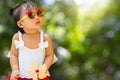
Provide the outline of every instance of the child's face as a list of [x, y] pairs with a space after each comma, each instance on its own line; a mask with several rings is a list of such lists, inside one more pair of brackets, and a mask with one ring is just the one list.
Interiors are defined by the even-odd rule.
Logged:
[[21, 12], [21, 17], [19, 21], [17, 22], [20, 23], [22, 24], [22, 28], [25, 29], [38, 29], [40, 26], [42, 22], [42, 17], [44, 14], [44, 10], [40, 8], [34, 7], [35, 8], [31, 8], [27, 10], [23, 9]]

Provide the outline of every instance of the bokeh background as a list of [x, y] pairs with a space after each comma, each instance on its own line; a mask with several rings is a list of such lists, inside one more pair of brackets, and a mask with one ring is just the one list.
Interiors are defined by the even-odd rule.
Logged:
[[[43, 19], [42, 29], [43, 30], [51, 36], [53, 41], [54, 51], [58, 58], [58, 60], [50, 69], [51, 76], [51, 80], [120, 80], [120, 0], [30, 0], [34, 2], [35, 2], [45, 9], [46, 13]], [[9, 14], [9, 11], [11, 7], [20, 2], [24, 0], [0, 0], [0, 80], [6, 80], [6, 78], [10, 73], [11, 69], [10, 68], [9, 60], [6, 56], [10, 49], [12, 35], [16, 32], [17, 32], [17, 28], [12, 18]]]

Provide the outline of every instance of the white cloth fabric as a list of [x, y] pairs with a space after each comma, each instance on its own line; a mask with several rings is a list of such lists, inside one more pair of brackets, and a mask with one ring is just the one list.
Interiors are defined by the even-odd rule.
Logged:
[[[44, 43], [43, 31], [40, 31], [40, 41], [39, 45], [38, 43], [39, 47], [35, 49], [31, 49], [27, 47], [24, 45], [24, 41], [22, 39], [22, 33], [20, 32], [18, 32], [19, 38], [19, 40], [16, 40], [14, 41], [16, 48], [20, 49], [18, 50], [19, 54], [18, 56], [19, 62], [20, 76], [20, 77], [25, 78], [23, 77], [27, 78], [31, 78], [31, 75], [28, 74], [27, 71], [31, 66], [32, 63], [35, 63], [40, 66], [41, 64], [42, 66], [45, 56], [45, 48], [47, 48], [49, 46], [48, 41], [45, 41]], [[53, 63], [55, 63], [57, 60], [57, 58], [54, 54], [54, 59]], [[47, 75], [50, 76], [49, 72], [47, 72]], [[9, 52], [8, 56], [10, 54]]]

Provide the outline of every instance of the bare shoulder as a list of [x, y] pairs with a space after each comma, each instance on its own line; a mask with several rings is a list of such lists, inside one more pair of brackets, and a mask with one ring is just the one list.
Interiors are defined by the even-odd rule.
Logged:
[[19, 33], [15, 33], [12, 38], [12, 40], [18, 40], [19, 39], [18, 34]]
[[51, 37], [47, 34], [45, 32], [44, 36], [44, 40], [47, 41], [51, 41]]

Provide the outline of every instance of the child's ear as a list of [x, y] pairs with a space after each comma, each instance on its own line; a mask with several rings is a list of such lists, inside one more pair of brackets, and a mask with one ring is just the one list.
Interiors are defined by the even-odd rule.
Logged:
[[23, 26], [22, 22], [19, 22], [18, 20], [17, 25], [21, 28], [23, 28]]

